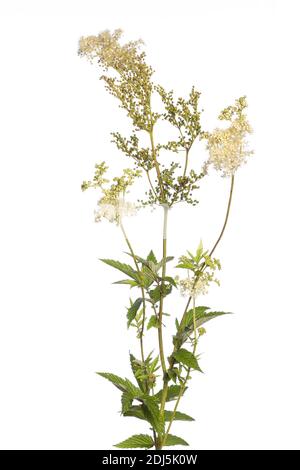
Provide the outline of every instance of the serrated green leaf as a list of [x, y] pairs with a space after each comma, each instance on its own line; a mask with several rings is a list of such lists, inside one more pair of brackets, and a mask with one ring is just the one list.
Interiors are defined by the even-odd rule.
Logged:
[[124, 414], [128, 411], [132, 404], [133, 400], [131, 394], [127, 392], [123, 392], [121, 399], [122, 409], [122, 414]]
[[158, 328], [159, 326], [159, 321], [157, 317], [155, 316], [157, 315], [152, 315], [149, 320], [147, 326], [147, 330], [148, 330], [153, 327]]
[[130, 407], [124, 414], [125, 417], [134, 417], [142, 420], [146, 420], [146, 417], [145, 417], [142, 405], [134, 405]]
[[[176, 412], [173, 419], [175, 420], [188, 421], [194, 421], [194, 418], [184, 413], [182, 413], [178, 411], [176, 411]], [[164, 415], [165, 421], [170, 421], [170, 420], [173, 415], [173, 411], [171, 411], [165, 410]]]
[[[187, 311], [184, 316], [181, 322], [180, 326], [180, 330], [183, 331], [185, 328], [190, 326], [193, 322], [193, 309], [192, 309], [188, 311]], [[195, 308], [195, 314], [196, 318], [205, 314], [206, 311], [209, 310], [209, 307], [201, 306], [199, 306]]]
[[168, 282], [169, 283], [173, 286], [177, 288], [177, 284], [174, 278], [170, 276], [166, 276], [165, 278], [164, 276], [164, 281]]
[[132, 397], [133, 398], [138, 398], [142, 396], [142, 393], [140, 389], [133, 384], [130, 380], [126, 379], [125, 378], [126, 389], [128, 392]]
[[126, 381], [122, 378], [114, 374], [101, 372], [97, 372], [97, 375], [99, 375], [108, 380], [112, 383], [120, 390], [123, 392], [126, 391]]
[[200, 262], [203, 252], [203, 245], [202, 240], [201, 240], [196, 252], [195, 260], [197, 264]]
[[230, 315], [233, 313], [231, 312], [222, 312], [213, 311], [200, 315], [196, 315], [196, 326], [198, 327], [207, 322], [215, 318], [225, 315]]
[[155, 430], [159, 433], [163, 433], [164, 431], [164, 423], [161, 417], [158, 403], [155, 397], [151, 396], [146, 396], [142, 397], [143, 404], [142, 406], [144, 414], [146, 418], [152, 425]]
[[139, 276], [137, 272], [130, 265], [123, 263], [120, 262], [116, 260], [106, 259], [101, 259], [99, 260], [110, 266], [122, 272], [130, 277], [139, 283]]
[[194, 270], [195, 266], [194, 265], [191, 261], [187, 260], [186, 260], [182, 262], [181, 262], [177, 265], [174, 267], [178, 268], [192, 270]]
[[163, 286], [161, 285], [160, 285], [149, 291], [149, 294], [151, 299], [153, 303], [156, 303], [160, 301], [161, 297], [163, 297], [163, 298], [170, 294], [172, 290], [172, 285], [168, 285], [164, 284]]
[[[195, 312], [196, 328], [198, 328], [205, 323], [211, 320], [221, 316], [231, 314], [231, 312], [205, 312], [209, 309], [206, 307], [196, 307]], [[181, 325], [181, 330], [183, 334], [182, 338], [184, 342], [193, 331], [194, 329], [193, 320], [193, 308], [187, 312], [185, 316], [183, 325]]]
[[142, 363], [135, 358], [133, 354], [130, 354], [130, 362], [133, 374], [134, 375], [137, 382], [141, 391], [145, 392], [146, 391], [145, 388], [143, 381], [138, 378], [137, 375], [137, 374], [140, 369], [142, 365]]
[[128, 321], [127, 324], [128, 328], [130, 326], [132, 321], [135, 319], [137, 312], [141, 305], [143, 301], [142, 297], [135, 300], [135, 302], [128, 308], [127, 317]]
[[188, 446], [189, 444], [183, 439], [179, 437], [169, 434], [168, 434], [167, 438], [164, 443], [165, 446], [169, 446], [178, 445]]
[[157, 279], [157, 277], [147, 266], [143, 266], [141, 272], [142, 283], [145, 288], [149, 288]]
[[128, 448], [144, 448], [148, 449], [154, 446], [154, 443], [152, 437], [148, 435], [142, 434], [138, 434], [140, 435], [134, 435], [127, 439], [115, 445], [114, 447], [125, 449]]
[[113, 383], [117, 388], [123, 392], [128, 392], [132, 397], [133, 398], [138, 398], [142, 395], [140, 389], [135, 386], [132, 382], [127, 379], [124, 379], [114, 374], [109, 373], [97, 372], [97, 374]]
[[148, 255], [147, 257], [147, 261], [151, 261], [156, 264], [157, 264], [157, 260], [155, 255], [153, 251], [151, 250]]
[[196, 357], [189, 351], [183, 348], [182, 348], [173, 353], [173, 357], [180, 363], [188, 367], [196, 370], [201, 371]]
[[126, 280], [122, 280], [118, 281], [112, 283], [114, 284], [129, 285], [132, 287], [135, 287], [139, 285], [136, 281], [128, 279], [124, 279]]
[[[132, 405], [124, 414], [125, 417], [134, 417], [143, 420], [147, 420], [144, 413], [142, 405]], [[184, 413], [177, 411], [173, 419], [175, 420], [186, 421], [194, 421], [194, 418]], [[164, 418], [165, 422], [169, 422], [171, 418], [173, 415], [173, 411], [165, 410], [164, 413]]]
[[[181, 386], [179, 385], [171, 385], [168, 387], [166, 401], [169, 402], [175, 400], [178, 396], [180, 392], [181, 388]], [[161, 401], [162, 395], [162, 390], [161, 390], [154, 396], [159, 400], [157, 401]], [[183, 393], [186, 391], [187, 387], [186, 386]]]

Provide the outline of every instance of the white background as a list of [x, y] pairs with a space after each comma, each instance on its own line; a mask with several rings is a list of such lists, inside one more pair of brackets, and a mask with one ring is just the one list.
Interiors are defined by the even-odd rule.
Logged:
[[[1, 46], [0, 103], [1, 208], [0, 447], [6, 449], [104, 449], [136, 432], [147, 432], [144, 422], [118, 416], [120, 392], [93, 372], [106, 370], [129, 376], [128, 351], [137, 352], [135, 338], [126, 332], [125, 305], [129, 302], [126, 286], [111, 286], [119, 274], [98, 262], [97, 257], [126, 258], [121, 232], [110, 224], [93, 224], [93, 211], [98, 196], [93, 192], [81, 194], [80, 183], [92, 175], [94, 162], [106, 159], [115, 173], [128, 162], [110, 143], [110, 130], [129, 131], [125, 117], [98, 80], [99, 70], [77, 56], [78, 37], [121, 27], [127, 39], [144, 38], [149, 61], [157, 71], [155, 80], [185, 96], [193, 84], [202, 91], [203, 123], [208, 130], [217, 125], [218, 111], [246, 93], [249, 103], [249, 118], [255, 131], [251, 142], [255, 155], [237, 176], [231, 216], [226, 234], [216, 254], [222, 261], [221, 288], [214, 288], [201, 302], [212, 307], [235, 312], [234, 316], [211, 321], [201, 345], [203, 375], [195, 375], [192, 386], [180, 408], [198, 419], [193, 423], [174, 424], [173, 432], [188, 440], [192, 449], [300, 449], [299, 364], [300, 357], [299, 266], [299, 49], [299, 13], [297, 1], [218, 1], [214, 0], [182, 1], [10, 1], [1, 1], [0, 42]], [[188, 248], [193, 250], [201, 237], [208, 248], [215, 241], [224, 215], [229, 182], [212, 173], [199, 192], [200, 204], [196, 209], [178, 207], [171, 212], [169, 254], [178, 256]], [[138, 254], [144, 255], [151, 247], [160, 253], [161, 212], [145, 212], [125, 222]], [[185, 303], [179, 296], [169, 306], [169, 336], [174, 330], [174, 319]], [[202, 148], [195, 148], [193, 155], [195, 166], [204, 156]]]

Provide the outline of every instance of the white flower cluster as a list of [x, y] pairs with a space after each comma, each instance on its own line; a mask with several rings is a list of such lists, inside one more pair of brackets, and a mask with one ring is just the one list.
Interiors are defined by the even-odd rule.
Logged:
[[119, 199], [115, 203], [111, 203], [99, 202], [98, 204], [98, 208], [95, 212], [95, 222], [100, 222], [103, 218], [109, 221], [109, 222], [119, 224], [121, 220], [124, 216], [131, 216], [136, 215], [137, 211], [136, 205], [130, 202]]
[[230, 127], [223, 129], [218, 128], [208, 137], [208, 148], [210, 156], [209, 162], [213, 164], [214, 168], [223, 172], [223, 176], [232, 176], [240, 166], [245, 162], [247, 157], [254, 153], [248, 149], [248, 145], [245, 137], [253, 131], [244, 116], [241, 116], [233, 121]]
[[177, 281], [181, 295], [186, 296], [190, 296], [194, 298], [200, 295], [206, 295], [208, 292], [209, 284], [213, 281], [219, 283], [210, 273], [203, 272], [195, 283], [195, 278], [187, 278]]

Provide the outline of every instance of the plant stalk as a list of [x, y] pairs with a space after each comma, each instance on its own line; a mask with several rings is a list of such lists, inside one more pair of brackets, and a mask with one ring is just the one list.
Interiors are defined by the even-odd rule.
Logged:
[[[164, 436], [162, 445], [164, 445], [168, 436], [169, 433], [176, 414], [177, 408], [178, 410], [179, 403], [186, 387], [187, 382], [189, 379], [191, 368], [189, 368], [188, 367], [187, 374], [184, 381], [181, 385], [180, 391], [177, 398], [174, 409], [169, 422], [166, 432]], [[195, 309], [195, 298], [194, 296], [192, 297], [193, 301], [193, 320], [194, 336], [193, 355], [195, 355], [197, 347], [198, 342], [197, 339], [196, 316]]]
[[165, 204], [163, 207], [164, 212], [163, 223], [163, 249], [162, 268], [161, 292], [158, 318], [159, 322], [158, 331], [158, 336], [160, 356], [161, 366], [163, 371], [164, 377], [167, 371], [164, 354], [162, 329], [163, 327], [162, 323], [163, 311], [163, 297], [164, 283], [164, 279], [166, 275], [166, 268], [167, 246], [167, 223], [169, 206]]
[[185, 177], [187, 172], [188, 165], [189, 149], [186, 149], [185, 164], [183, 175], [183, 177]]
[[[146, 314], [146, 305], [145, 292], [143, 287], [142, 286], [140, 287], [141, 291], [143, 308], [143, 312], [142, 323], [140, 333], [140, 344], [141, 356], [143, 364], [144, 364], [145, 360], [144, 350], [143, 337], [145, 322]], [[120, 220], [120, 227], [124, 236], [126, 242], [132, 256], [137, 271], [140, 276], [140, 270], [136, 257], [131, 244], [128, 238], [123, 225], [122, 220]]]
[[[162, 321], [163, 313], [163, 299], [164, 283], [164, 279], [166, 275], [166, 268], [167, 246], [167, 227], [169, 206], [167, 204], [163, 204], [164, 215], [163, 220], [163, 251], [162, 268], [161, 293], [160, 298], [159, 313], [158, 336], [159, 348], [160, 360], [163, 373], [163, 391], [162, 395], [160, 412], [160, 416], [163, 421], [164, 417], [164, 411], [166, 399], [166, 393], [167, 391], [166, 384], [168, 384], [167, 374], [167, 370], [164, 353], [163, 340], [163, 330], [162, 332], [163, 325]], [[159, 435], [157, 441], [157, 449], [161, 449], [162, 447], [163, 436]]]

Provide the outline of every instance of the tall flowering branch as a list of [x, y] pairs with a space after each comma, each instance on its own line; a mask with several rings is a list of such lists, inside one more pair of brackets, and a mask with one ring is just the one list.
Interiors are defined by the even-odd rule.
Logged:
[[[112, 132], [112, 141], [131, 163], [131, 167], [123, 169], [121, 175], [108, 178], [109, 169], [106, 161], [96, 164], [93, 179], [82, 183], [82, 191], [92, 187], [100, 193], [95, 214], [95, 222], [109, 221], [120, 227], [128, 249], [129, 263], [110, 259], [100, 260], [124, 274], [125, 278], [115, 283], [129, 286], [138, 296], [131, 294], [126, 312], [128, 328], [134, 328], [140, 345], [140, 358], [130, 353], [130, 362], [135, 382], [110, 373], [101, 372], [97, 373], [110, 381], [121, 391], [121, 411], [123, 416], [143, 419], [150, 427], [153, 433], [133, 435], [115, 446], [121, 448], [152, 448], [161, 449], [166, 446], [179, 445], [188, 445], [185, 440], [169, 433], [174, 422], [180, 420], [194, 420], [190, 416], [177, 410], [194, 371], [201, 371], [197, 349], [201, 337], [205, 332], [203, 324], [229, 312], [215, 312], [206, 307], [196, 305], [197, 299], [207, 294], [212, 283], [220, 284], [215, 273], [221, 269], [220, 261], [213, 255], [223, 236], [227, 225], [232, 199], [235, 174], [253, 152], [249, 149], [247, 138], [252, 131], [245, 113], [247, 106], [246, 97], [241, 97], [220, 113], [219, 118], [225, 125], [210, 132], [202, 128], [202, 110], [198, 109], [201, 93], [193, 87], [187, 99], [181, 97], [175, 98], [173, 90], [167, 91], [160, 85], [153, 82], [154, 70], [147, 63], [142, 40], [122, 42], [122, 31], [118, 29], [113, 32], [105, 31], [98, 35], [81, 38], [79, 42], [79, 54], [98, 64], [102, 70], [101, 78], [108, 92], [114, 96], [131, 121], [132, 128], [130, 136], [123, 136], [117, 131]], [[174, 258], [167, 253], [167, 225], [169, 209], [179, 203], [198, 204], [195, 194], [202, 179], [208, 175], [211, 168], [231, 179], [228, 204], [222, 228], [211, 250], [206, 250], [201, 241], [194, 254], [190, 251], [179, 257], [176, 268], [184, 271], [185, 276], [171, 275], [166, 267]], [[136, 215], [139, 209], [149, 205], [153, 207], [160, 206], [163, 210], [162, 233], [162, 256], [160, 260], [151, 249], [146, 256], [138, 256], [124, 228], [124, 217]], [[188, 298], [182, 316], [175, 318], [176, 331], [173, 337], [173, 349], [170, 355], [165, 355], [164, 338], [167, 311], [167, 297], [177, 291]], [[191, 168], [189, 157], [195, 143], [200, 140], [205, 140], [208, 155]], [[144, 176], [146, 190], [144, 196], [136, 202], [128, 200], [130, 189], [135, 182]], [[158, 337], [157, 353], [147, 353], [144, 342], [145, 334], [152, 328], [157, 329]], [[177, 137], [163, 142], [158, 142], [154, 131], [163, 121]], [[152, 107], [154, 94], [160, 100], [162, 110], [156, 112]], [[166, 151], [174, 155], [173, 161], [168, 165], [163, 155]], [[143, 143], [142, 134], [148, 135], [148, 146]], [[171, 400], [175, 400], [174, 408], [168, 409]]]

